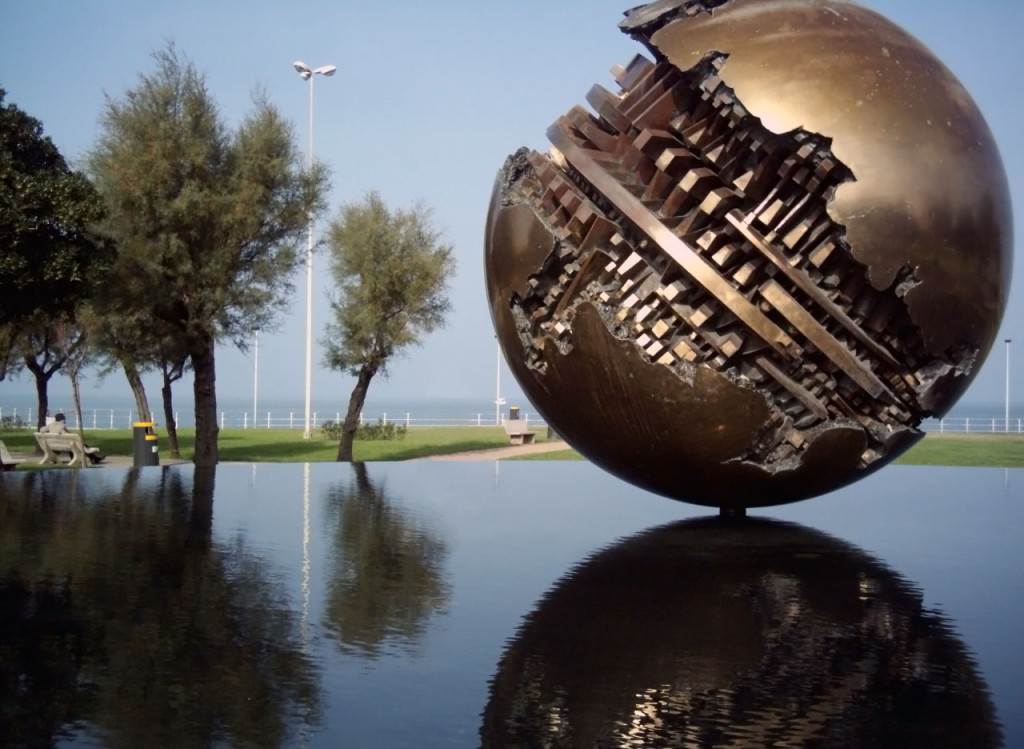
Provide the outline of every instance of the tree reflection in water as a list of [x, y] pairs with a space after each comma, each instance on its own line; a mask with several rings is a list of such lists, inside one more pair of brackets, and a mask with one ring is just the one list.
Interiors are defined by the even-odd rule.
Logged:
[[241, 537], [227, 544], [212, 537], [214, 470], [179, 467], [128, 472], [121, 491], [90, 496], [76, 484], [78, 471], [40, 472], [5, 478], [0, 503], [0, 746], [49, 746], [60, 736], [92, 735], [108, 746], [281, 745], [318, 719], [320, 697], [316, 671], [300, 649], [297, 618], [264, 561], [248, 549]]
[[328, 492], [326, 511], [334, 546], [329, 563], [325, 620], [325, 627], [341, 644], [343, 650], [363, 657], [376, 658], [390, 645], [406, 651], [414, 650], [432, 615], [446, 610], [451, 589], [444, 572], [449, 550], [445, 541], [411, 513], [390, 503], [384, 486], [372, 482], [364, 463], [352, 463], [352, 480]]
[[866, 553], [817, 531], [775, 521], [706, 519], [677, 523], [640, 534], [593, 556], [554, 586], [525, 621], [504, 654], [492, 684], [480, 734], [485, 747], [541, 746], [548, 747], [788, 746], [795, 747], [994, 747], [1002, 744], [991, 698], [966, 649], [940, 614], [923, 608], [920, 592]]

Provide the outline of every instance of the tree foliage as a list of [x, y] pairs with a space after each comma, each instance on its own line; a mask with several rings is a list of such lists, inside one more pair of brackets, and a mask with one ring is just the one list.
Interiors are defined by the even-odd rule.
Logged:
[[16, 375], [23, 368], [23, 362], [15, 349], [15, 345], [20, 326], [10, 323], [0, 323], [0, 382], [12, 375]]
[[49, 410], [48, 390], [50, 381], [65, 365], [69, 356], [73, 355], [84, 342], [82, 332], [61, 318], [52, 316], [44, 311], [39, 311], [21, 325], [15, 343], [16, 350], [34, 379], [37, 401], [37, 414], [36, 427], [41, 428], [45, 425]]
[[39, 404], [38, 419], [42, 424], [47, 410], [47, 384], [64, 360], [52, 347], [53, 331], [73, 319], [76, 308], [102, 284], [113, 256], [112, 246], [93, 230], [105, 211], [102, 199], [86, 176], [71, 169], [52, 141], [43, 134], [42, 124], [12, 104], [4, 104], [5, 91], [0, 88], [0, 379], [27, 366], [34, 377]]
[[387, 375], [389, 363], [411, 346], [421, 344], [423, 336], [444, 325], [451, 306], [448, 296], [448, 281], [456, 269], [451, 246], [443, 243], [441, 232], [433, 226], [431, 210], [421, 203], [408, 210], [391, 211], [376, 192], [370, 192], [361, 203], [345, 204], [328, 229], [329, 266], [336, 290], [331, 302], [332, 313], [323, 342], [326, 366], [356, 376], [340, 441], [338, 461], [352, 461], [352, 443], [369, 384], [376, 374]]
[[[90, 169], [110, 208], [109, 229], [119, 242], [117, 298], [110, 306], [114, 314], [133, 314], [142, 328], [167, 337], [186, 352], [194, 377], [197, 466], [217, 463], [217, 416], [215, 382], [215, 343], [227, 339], [244, 348], [254, 329], [274, 329], [279, 314], [288, 304], [293, 270], [301, 257], [297, 250], [311, 214], [322, 209], [327, 177], [323, 168], [306, 171], [290, 125], [261, 93], [254, 96], [254, 108], [233, 131], [224, 123], [200, 72], [170, 45], [155, 55], [156, 71], [140, 75], [138, 83], [120, 99], [107, 98], [102, 133], [88, 160]], [[154, 369], [166, 363], [150, 361]]]
[[22, 320], [42, 309], [53, 315], [69, 313], [82, 298], [89, 295], [112, 257], [112, 249], [92, 232], [92, 226], [103, 217], [103, 201], [85, 175], [71, 169], [52, 141], [43, 134], [42, 124], [12, 104], [4, 104], [6, 92], [0, 88], [0, 301], [0, 324]]

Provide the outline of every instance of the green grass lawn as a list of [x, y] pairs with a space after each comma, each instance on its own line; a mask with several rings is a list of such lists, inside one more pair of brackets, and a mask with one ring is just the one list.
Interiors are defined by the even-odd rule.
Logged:
[[[359, 461], [404, 460], [435, 455], [508, 446], [508, 438], [502, 427], [418, 427], [410, 429], [404, 438], [389, 441], [377, 440], [367, 441], [357, 440], [353, 446], [354, 458]], [[218, 438], [219, 456], [222, 461], [263, 462], [332, 462], [337, 455], [338, 443], [325, 438], [316, 431], [310, 440], [303, 440], [301, 430], [277, 429], [221, 430]], [[107, 455], [133, 456], [132, 430], [119, 430], [85, 430], [85, 442]], [[0, 430], [0, 438], [13, 453], [33, 453], [37, 446], [31, 429]], [[177, 434], [182, 457], [189, 460], [194, 452], [195, 429], [180, 429]], [[166, 432], [157, 429], [160, 458], [169, 457]], [[35, 467], [30, 464], [22, 464], [21, 469]]]
[[[403, 439], [388, 441], [355, 441], [354, 456], [357, 461], [398, 461], [444, 454], [508, 446], [508, 439], [502, 427], [412, 427]], [[1024, 435], [968, 434], [930, 434], [896, 462], [901, 464], [965, 466], [1024, 467]], [[337, 453], [337, 443], [317, 433], [309, 440], [303, 440], [301, 430], [275, 429], [221, 430], [218, 438], [221, 461], [257, 462], [333, 462]], [[132, 432], [127, 430], [85, 430], [85, 441], [109, 455], [131, 456], [133, 452]], [[0, 430], [0, 438], [13, 453], [33, 453], [36, 447], [32, 431], [27, 429]], [[521, 456], [514, 459], [551, 460], [578, 460], [583, 458], [575, 450], [566, 450]], [[181, 429], [178, 433], [182, 456], [190, 460], [194, 447], [194, 429]], [[158, 429], [160, 457], [168, 457], [167, 434]], [[37, 467], [30, 461], [18, 467], [22, 470]]]
[[[986, 467], [1024, 467], [1024, 436], [993, 434], [929, 434], [909, 451], [894, 462], [898, 464], [915, 465], [973, 466]], [[560, 460], [583, 459], [574, 449], [547, 453], [517, 456], [514, 460]]]
[[1024, 466], [1024, 436], [1000, 434], [939, 434], [931, 433], [895, 462], [898, 464], [999, 467], [1019, 468]]

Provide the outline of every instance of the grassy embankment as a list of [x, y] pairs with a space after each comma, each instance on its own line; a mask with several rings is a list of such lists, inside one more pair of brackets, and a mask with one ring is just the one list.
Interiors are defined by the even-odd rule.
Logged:
[[[403, 439], [390, 441], [355, 441], [354, 458], [361, 461], [402, 460], [507, 446], [509, 441], [500, 427], [415, 427]], [[1024, 435], [976, 434], [946, 434], [929, 435], [896, 462], [901, 464], [965, 466], [1024, 467]], [[303, 440], [300, 430], [261, 429], [257, 430], [222, 430], [219, 439], [221, 461], [262, 462], [326, 462], [334, 460], [338, 445], [316, 432], [311, 440]], [[105, 454], [131, 456], [133, 450], [131, 430], [85, 430], [85, 441], [100, 448]], [[36, 449], [31, 430], [0, 430], [0, 438], [12, 452], [31, 453]], [[573, 449], [523, 456], [515, 459], [558, 460], [583, 459]], [[191, 458], [194, 442], [194, 430], [179, 430], [179, 442], [184, 458]], [[158, 430], [161, 457], [168, 457], [166, 435]], [[22, 464], [21, 470], [33, 468], [32, 464]]]
[[[895, 464], [916, 465], [933, 465], [975, 467], [1000, 467], [1017, 468], [1024, 467], [1024, 436], [997, 434], [945, 434], [928, 435], [908, 452], [896, 460]], [[516, 457], [517, 460], [545, 460], [582, 459], [573, 449]]]
[[1020, 468], [1024, 466], [1024, 435], [988, 434], [929, 434], [896, 462], [897, 464], [993, 467]]

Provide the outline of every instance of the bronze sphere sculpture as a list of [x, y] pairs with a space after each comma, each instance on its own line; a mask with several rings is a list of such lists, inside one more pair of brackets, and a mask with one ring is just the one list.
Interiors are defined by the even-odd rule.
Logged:
[[945, 413], [969, 385], [994, 341], [1006, 302], [1012, 261], [1012, 220], [1006, 176], [990, 130], [964, 87], [924, 46], [883, 16], [847, 0], [662, 0], [628, 11], [619, 26], [649, 50], [615, 72], [617, 94], [596, 85], [586, 96], [592, 111], [576, 106], [549, 127], [550, 153], [521, 149], [507, 159], [496, 180], [486, 224], [485, 257], [488, 295], [496, 331], [510, 368], [533, 405], [570, 445], [613, 474], [656, 493], [729, 511], [790, 502], [830, 491], [880, 468], [919, 440], [921, 420]]

